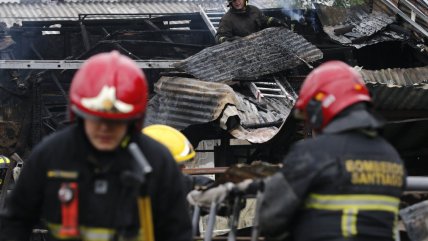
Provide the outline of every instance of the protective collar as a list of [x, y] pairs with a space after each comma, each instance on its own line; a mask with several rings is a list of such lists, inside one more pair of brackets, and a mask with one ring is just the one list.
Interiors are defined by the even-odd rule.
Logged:
[[377, 118], [366, 109], [360, 109], [354, 110], [349, 112], [344, 115], [341, 115], [336, 118], [322, 130], [322, 133], [337, 133], [349, 130], [356, 129], [368, 129], [375, 130], [380, 128], [384, 125], [383, 121]]

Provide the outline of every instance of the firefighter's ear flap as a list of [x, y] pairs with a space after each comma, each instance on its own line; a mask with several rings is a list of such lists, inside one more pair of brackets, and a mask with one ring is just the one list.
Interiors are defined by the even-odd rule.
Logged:
[[307, 105], [306, 109], [307, 113], [308, 122], [312, 129], [320, 129], [322, 125], [323, 121], [322, 105], [322, 101], [312, 98]]

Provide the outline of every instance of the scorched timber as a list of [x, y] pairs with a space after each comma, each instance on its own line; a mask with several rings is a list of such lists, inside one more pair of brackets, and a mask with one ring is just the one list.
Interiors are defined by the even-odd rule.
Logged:
[[223, 81], [245, 79], [255, 79], [261, 76], [293, 68], [299, 65], [322, 59], [323, 55], [321, 51], [301, 36], [285, 28], [269, 28], [232, 42], [227, 42], [207, 48], [196, 54], [176, 64], [175, 67], [184, 71], [192, 75], [201, 80], [216, 82]]

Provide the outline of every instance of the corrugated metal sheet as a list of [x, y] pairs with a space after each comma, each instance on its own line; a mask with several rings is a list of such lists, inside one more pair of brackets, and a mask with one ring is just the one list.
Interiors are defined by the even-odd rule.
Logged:
[[375, 104], [377, 108], [384, 110], [428, 110], [428, 67], [417, 67], [419, 68], [397, 69], [369, 70], [362, 70], [361, 72], [364, 80], [372, 91]]
[[268, 28], [232, 42], [226, 42], [222, 44], [206, 48], [197, 54], [190, 57], [178, 63], [176, 67], [202, 80], [216, 82], [237, 79], [255, 79], [261, 76], [293, 68], [299, 65], [322, 59], [323, 54], [317, 47], [313, 45], [301, 36], [285, 28]]
[[[379, 11], [370, 12], [368, 8], [361, 6], [350, 8], [341, 8], [331, 7], [323, 5], [319, 5], [317, 9], [318, 11], [318, 15], [323, 26], [324, 32], [326, 32], [330, 38], [342, 44], [359, 48], [369, 44], [373, 44], [384, 41], [402, 39], [404, 38], [398, 34], [392, 31], [384, 31], [387, 26], [395, 21], [394, 17]], [[382, 31], [383, 35], [374, 35]]]
[[[208, 8], [218, 6], [218, 2], [214, 1], [174, 1], [169, 2], [165, 1], [136, 2], [138, 1], [122, 2], [98, 2], [92, 1], [90, 2], [78, 2], [54, 3], [51, 4], [47, 3], [24, 4], [12, 3], [0, 4], [0, 22], [4, 22], [10, 27], [15, 23], [20, 24], [24, 21], [68, 20], [77, 20], [79, 14], [127, 14], [162, 13], [184, 13], [199, 12], [198, 4], [202, 3], [204, 7]], [[97, 19], [106, 17], [98, 16]], [[112, 19], [112, 16], [107, 17]]]
[[162, 77], [155, 85], [155, 89], [156, 95], [150, 100], [145, 124], [167, 124], [179, 129], [183, 129], [191, 125], [207, 123], [219, 119], [220, 127], [226, 130], [229, 129], [226, 124], [231, 117], [238, 121], [239, 125], [228, 131], [238, 139], [247, 140], [253, 143], [263, 143], [271, 139], [278, 132], [280, 127], [285, 121], [289, 114], [294, 104], [296, 95], [292, 90], [288, 90], [294, 98], [290, 99], [282, 98], [265, 98], [262, 103], [257, 102], [253, 97], [244, 95], [236, 92], [229, 86], [225, 84], [202, 81], [190, 78], [172, 77]]
[[161, 3], [177, 3], [188, 2], [200, 4], [205, 2], [221, 2], [221, 0], [0, 0], [0, 4], [5, 3], [9, 3], [14, 2], [24, 4], [45, 3], [53, 3], [60, 2], [71, 3], [69, 2], [78, 3], [76, 2], [85, 3], [103, 2], [106, 3], [119, 3], [117, 2], [124, 3], [154, 3], [152, 2]]
[[177, 77], [162, 77], [155, 83], [155, 91], [157, 94], [150, 101], [149, 108], [154, 109], [146, 112], [153, 113], [147, 117], [147, 123], [159, 123], [171, 125], [179, 129], [183, 129], [189, 125], [208, 122], [218, 118], [225, 107], [226, 104], [236, 104], [238, 101], [233, 89], [229, 86], [224, 84], [199, 81], [194, 79]]

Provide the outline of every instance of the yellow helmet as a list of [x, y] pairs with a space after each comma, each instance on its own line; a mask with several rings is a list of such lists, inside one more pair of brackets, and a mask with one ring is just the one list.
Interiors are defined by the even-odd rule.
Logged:
[[11, 162], [9, 158], [3, 155], [0, 155], [0, 189], [2, 189], [4, 184], [8, 168], [9, 168], [9, 165], [11, 165]]
[[156, 124], [152, 125], [143, 128], [142, 132], [152, 138], [156, 140], [167, 147], [173, 156], [176, 162], [179, 163], [190, 161], [195, 157], [195, 152], [193, 147], [186, 137], [179, 131], [167, 125]]

